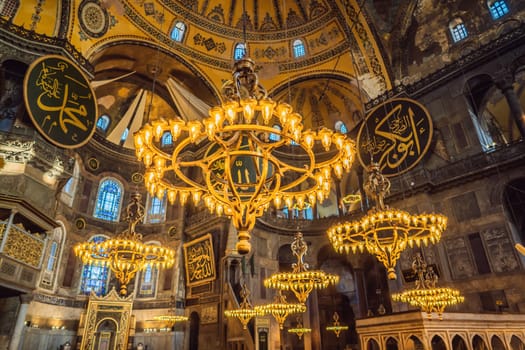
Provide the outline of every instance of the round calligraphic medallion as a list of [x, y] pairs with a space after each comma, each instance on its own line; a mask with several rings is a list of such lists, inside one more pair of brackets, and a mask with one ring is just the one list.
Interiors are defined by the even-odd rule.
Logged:
[[90, 0], [81, 2], [78, 11], [79, 13], [80, 25], [84, 32], [86, 32], [90, 37], [98, 38], [104, 35], [107, 31], [109, 27], [109, 16], [106, 10], [100, 6], [100, 5], [97, 1]]
[[433, 129], [432, 119], [425, 107], [413, 100], [405, 98], [395, 98], [387, 101], [370, 111], [365, 121], [360, 128], [357, 139], [358, 157], [362, 166], [368, 168], [372, 160], [380, 165], [383, 176], [393, 176], [401, 174], [416, 166], [425, 155], [432, 141]]
[[39, 58], [31, 64], [24, 78], [24, 98], [26, 108], [36, 128], [50, 142], [57, 146], [65, 148], [77, 148], [87, 143], [95, 131], [97, 111], [97, 105], [94, 93], [86, 76], [74, 63], [63, 57], [56, 55], [50, 55]]

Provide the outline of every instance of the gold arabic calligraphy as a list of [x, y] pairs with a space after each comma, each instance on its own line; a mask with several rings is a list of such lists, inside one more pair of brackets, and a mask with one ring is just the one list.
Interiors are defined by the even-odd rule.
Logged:
[[212, 248], [210, 240], [204, 240], [194, 244], [186, 248], [186, 260], [188, 271], [188, 278], [190, 283], [205, 281], [215, 278], [215, 271]]
[[376, 111], [383, 112], [383, 109], [377, 109], [371, 114], [369, 119], [366, 124], [367, 128], [373, 130], [373, 134], [364, 136], [360, 144], [361, 152], [360, 154], [361, 158], [371, 157], [381, 165], [381, 169], [390, 175], [401, 172], [400, 169], [406, 170], [412, 167], [422, 158], [426, 151], [431, 140], [431, 121], [424, 109], [417, 110], [417, 105], [411, 104], [404, 101], [394, 104], [392, 108], [383, 115], [377, 115]]

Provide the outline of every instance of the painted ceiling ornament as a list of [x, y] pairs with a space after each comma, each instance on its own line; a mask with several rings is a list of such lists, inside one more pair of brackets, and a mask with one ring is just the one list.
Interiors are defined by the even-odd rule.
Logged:
[[78, 13], [79, 23], [83, 32], [93, 38], [100, 38], [106, 34], [110, 26], [110, 16], [105, 6], [96, 0], [84, 0], [79, 4]]
[[396, 279], [395, 267], [402, 251], [409, 247], [438, 243], [447, 224], [447, 218], [439, 214], [427, 214], [413, 215], [406, 211], [388, 207], [384, 200], [390, 189], [390, 181], [382, 175], [379, 163], [372, 163], [368, 168], [367, 180], [364, 186], [365, 192], [375, 201], [375, 206], [364, 216], [358, 221], [344, 222], [331, 226], [327, 231], [329, 239], [335, 250], [340, 253], [354, 253], [366, 251], [375, 256], [387, 268], [387, 275], [389, 279]]
[[388, 177], [401, 174], [411, 169], [419, 163], [426, 154], [432, 142], [433, 126], [430, 115], [424, 106], [413, 100], [405, 98], [397, 98], [388, 100], [370, 111], [359, 131], [357, 139], [358, 149], [358, 157], [361, 164], [365, 169], [370, 166], [372, 157], [379, 165], [382, 174]]
[[[166, 195], [171, 205], [178, 199], [183, 205], [190, 197], [196, 205], [202, 200], [210, 212], [230, 217], [238, 233], [237, 252], [246, 255], [251, 251], [250, 234], [258, 217], [262, 216], [272, 203], [277, 209], [283, 207], [303, 209], [325, 200], [330, 193], [333, 178], [341, 178], [344, 172], [349, 171], [353, 161], [355, 149], [353, 141], [341, 133], [322, 127], [317, 130], [304, 130], [303, 119], [288, 103], [277, 103], [269, 98], [255, 71], [255, 62], [246, 57], [235, 62], [232, 79], [223, 85], [223, 104], [210, 108], [209, 117], [201, 121], [194, 120], [185, 122], [182, 118], [158, 119], [144, 125], [134, 136], [136, 157], [145, 164], [145, 184], [150, 194], [162, 199]], [[161, 146], [161, 139], [166, 133], [170, 133], [175, 147], [169, 149]], [[203, 152], [194, 152], [198, 148]]]

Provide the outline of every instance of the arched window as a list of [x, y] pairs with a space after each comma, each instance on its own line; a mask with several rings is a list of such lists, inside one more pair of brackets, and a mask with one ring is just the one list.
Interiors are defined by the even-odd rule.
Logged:
[[176, 22], [171, 32], [171, 37], [174, 41], [181, 42], [183, 41], [185, 32], [186, 32], [186, 26], [183, 22], [179, 21], [177, 22]]
[[337, 121], [335, 124], [335, 130], [343, 134], [349, 133], [348, 132], [347, 128], [345, 124], [345, 123], [341, 121]]
[[123, 191], [122, 186], [119, 181], [113, 178], [105, 178], [100, 183], [93, 216], [97, 218], [109, 221], [118, 221], [119, 217]]
[[62, 201], [70, 207], [72, 207], [77, 187], [79, 181], [80, 173], [80, 168], [78, 162], [75, 162], [72, 176], [68, 180], [62, 189], [61, 195], [60, 197]]
[[[269, 138], [270, 141], [280, 141], [280, 137], [281, 137], [279, 133], [270, 133]], [[279, 131], [281, 131], [281, 127], [278, 125], [274, 125], [273, 128]]]
[[146, 223], [160, 223], [165, 221], [166, 207], [166, 196], [159, 200], [156, 196], [148, 196], [148, 207], [146, 219]]
[[157, 280], [158, 278], [158, 268], [149, 265], [141, 272], [140, 277], [140, 285], [138, 289], [138, 296], [143, 298], [150, 297], [155, 297]]
[[234, 60], [239, 60], [245, 57], [247, 52], [246, 45], [243, 43], [237, 43], [234, 50]]
[[466, 38], [467, 38], [468, 34], [466, 27], [461, 18], [456, 18], [450, 22], [449, 25], [449, 29], [451, 33], [454, 42], [458, 42]]
[[124, 144], [128, 137], [129, 133], [129, 128], [126, 128], [123, 132], [121, 136], [121, 141], [120, 139], [121, 144]]
[[296, 39], [293, 43], [293, 50], [294, 56], [295, 58], [299, 58], [305, 56], [306, 53], [305, 48], [304, 42], [300, 39]]
[[50, 240], [47, 246], [45, 259], [43, 261], [43, 265], [40, 283], [40, 287], [46, 289], [50, 290], [54, 290], [55, 285], [56, 281], [59, 262], [64, 240], [65, 242], [65, 228], [63, 224], [59, 221], [60, 226], [54, 229], [51, 235], [48, 236]]
[[[109, 270], [108, 266], [92, 265], [87, 265], [87, 264], [83, 266], [81, 279], [80, 290], [81, 294], [90, 294], [92, 290], [96, 295], [105, 295], [106, 293], [108, 280]], [[99, 243], [105, 241], [107, 237], [101, 236], [94, 236], [88, 241]]]
[[502, 17], [508, 13], [509, 13], [509, 8], [505, 0], [488, 0], [487, 3], [490, 13], [494, 21]]
[[96, 126], [99, 131], [105, 132], [107, 131], [110, 123], [110, 119], [109, 116], [105, 115], [103, 115], [98, 118]]
[[166, 132], [162, 135], [161, 140], [161, 146], [163, 147], [170, 146], [173, 144], [173, 140], [172, 135], [170, 132]]

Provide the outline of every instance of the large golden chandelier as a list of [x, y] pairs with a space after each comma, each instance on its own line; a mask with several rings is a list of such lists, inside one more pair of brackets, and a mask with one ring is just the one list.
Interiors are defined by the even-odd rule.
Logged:
[[[324, 128], [317, 131], [303, 130], [302, 115], [293, 112], [292, 106], [285, 103], [277, 103], [268, 97], [265, 89], [259, 84], [254, 62], [247, 57], [235, 62], [232, 80], [224, 84], [222, 91], [224, 100], [221, 106], [212, 107], [209, 111], [209, 117], [201, 121], [184, 121], [178, 118], [156, 120], [143, 126], [135, 135], [136, 157], [145, 164], [145, 185], [151, 194], [161, 198], [166, 195], [171, 204], [177, 199], [183, 204], [191, 197], [196, 204], [203, 200], [209, 210], [219, 215], [224, 214], [231, 217], [238, 232], [237, 252], [245, 255], [251, 250], [250, 233], [255, 224], [256, 218], [260, 217], [272, 202], [279, 208], [285, 204], [289, 209], [295, 205], [299, 208], [324, 200], [330, 192], [332, 174], [338, 177], [350, 169], [355, 151], [354, 143], [343, 134]], [[175, 146], [171, 148], [162, 147], [160, 140], [165, 133], [171, 134]]]
[[247, 329], [247, 325], [250, 320], [254, 317], [262, 315], [262, 311], [254, 309], [249, 299], [250, 293], [245, 283], [243, 283], [240, 293], [242, 300], [240, 304], [238, 309], [228, 310], [224, 312], [225, 316], [229, 318], [235, 318], [235, 317], [239, 319], [243, 327], [243, 329]]
[[281, 290], [291, 290], [301, 304], [305, 303], [310, 293], [315, 289], [321, 289], [326, 288], [330, 285], [335, 285], [339, 280], [339, 276], [327, 273], [320, 270], [308, 270], [308, 264], [304, 262], [304, 256], [306, 255], [308, 248], [301, 232], [297, 232], [291, 246], [292, 253], [297, 257], [297, 263], [292, 264], [293, 272], [287, 272], [275, 273], [264, 281], [264, 286], [268, 288], [273, 288]]
[[288, 303], [285, 296], [283, 295], [281, 290], [278, 290], [273, 303], [263, 305], [255, 306], [255, 309], [262, 314], [271, 314], [275, 318], [278, 323], [281, 330], [284, 329], [284, 323], [287, 317], [292, 314], [303, 313], [306, 311], [306, 307], [304, 304], [296, 303]]
[[123, 296], [127, 294], [127, 286], [138, 271], [144, 270], [148, 266], [159, 268], [169, 268], [173, 266], [175, 259], [175, 253], [173, 249], [151, 244], [144, 244], [142, 241], [142, 235], [135, 231], [136, 224], [142, 221], [144, 217], [144, 207], [141, 202], [141, 196], [138, 192], [131, 195], [130, 202], [126, 208], [127, 215], [126, 219], [129, 223], [128, 228], [113, 238], [100, 242], [88, 242], [78, 243], [74, 248], [75, 255], [79, 257], [84, 264], [105, 266], [109, 267], [116, 277], [120, 284], [120, 292]]
[[169, 327], [173, 327], [176, 323], [179, 323], [188, 321], [188, 316], [182, 315], [177, 314], [176, 307], [176, 300], [175, 296], [171, 296], [170, 299], [168, 312], [169, 313], [156, 316], [155, 315], [153, 319], [156, 321], [160, 321], [168, 324]]
[[366, 249], [371, 254], [376, 256], [379, 261], [387, 268], [388, 279], [396, 279], [395, 266], [403, 250], [408, 247], [427, 245], [431, 243], [435, 244], [440, 240], [442, 233], [446, 228], [447, 218], [439, 214], [429, 214], [413, 215], [408, 212], [389, 207], [384, 204], [384, 199], [390, 188], [390, 181], [381, 174], [379, 164], [373, 162], [370, 166], [367, 182], [364, 186], [366, 193], [374, 199], [376, 204], [367, 214], [358, 221], [339, 223], [329, 228], [327, 232], [330, 242], [338, 253], [354, 253], [358, 251], [362, 252]]
[[404, 302], [418, 308], [427, 313], [429, 319], [434, 311], [441, 320], [445, 307], [464, 302], [464, 298], [458, 290], [450, 288], [442, 288], [436, 287], [438, 277], [432, 266], [428, 266], [419, 252], [415, 257], [412, 266], [412, 268], [417, 277], [414, 289], [407, 290], [401, 293], [391, 295], [394, 301]]

